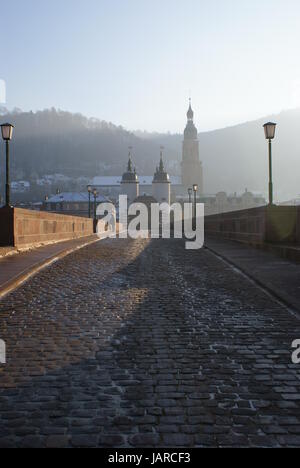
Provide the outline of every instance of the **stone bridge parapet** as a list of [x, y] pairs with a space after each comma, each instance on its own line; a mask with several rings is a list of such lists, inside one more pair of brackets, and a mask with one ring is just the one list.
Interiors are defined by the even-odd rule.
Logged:
[[92, 235], [94, 231], [93, 220], [86, 218], [43, 212], [26, 210], [17, 208], [0, 208], [0, 246], [10, 246], [20, 248], [26, 248], [39, 245], [75, 239]]
[[211, 236], [255, 244], [272, 243], [279, 243], [300, 245], [300, 207], [294, 206], [265, 206], [256, 208], [224, 213], [216, 215], [207, 216], [205, 219], [205, 229], [206, 235]]

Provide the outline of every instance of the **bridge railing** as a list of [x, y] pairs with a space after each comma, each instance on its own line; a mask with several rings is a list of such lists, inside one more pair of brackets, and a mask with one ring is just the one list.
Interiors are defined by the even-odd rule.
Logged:
[[84, 237], [92, 235], [94, 231], [93, 220], [91, 219], [59, 214], [27, 210], [16, 208], [0, 208], [0, 246], [11, 246], [21, 248], [25, 248], [38, 245], [63, 241]]
[[262, 207], [206, 216], [205, 219], [205, 235], [257, 244], [268, 243], [300, 244], [300, 207], [294, 206], [266, 206]]

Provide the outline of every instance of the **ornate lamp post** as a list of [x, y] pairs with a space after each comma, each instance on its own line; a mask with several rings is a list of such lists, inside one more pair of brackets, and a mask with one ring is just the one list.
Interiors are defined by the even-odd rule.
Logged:
[[96, 222], [97, 216], [97, 201], [98, 193], [96, 189], [93, 190], [94, 200], [94, 219]]
[[44, 206], [45, 210], [48, 210], [49, 207], [48, 206], [49, 197], [47, 194], [44, 199]]
[[193, 206], [192, 201], [193, 189], [191, 188], [188, 189], [189, 201], [189, 212], [192, 219], [193, 217]]
[[193, 186], [194, 198], [194, 217], [196, 221], [197, 211], [197, 198], [198, 188], [198, 184], [194, 184]]
[[262, 127], [264, 127], [265, 135], [266, 138], [269, 142], [269, 206], [271, 206], [274, 204], [273, 201], [273, 186], [272, 165], [272, 141], [275, 137], [275, 133], [277, 124], [272, 122], [268, 122]]
[[1, 125], [1, 129], [2, 137], [6, 144], [6, 207], [10, 207], [10, 175], [9, 154], [9, 141], [11, 141], [13, 133], [14, 126], [8, 123]]
[[91, 201], [92, 187], [90, 186], [88, 186], [88, 215], [90, 219], [91, 217]]

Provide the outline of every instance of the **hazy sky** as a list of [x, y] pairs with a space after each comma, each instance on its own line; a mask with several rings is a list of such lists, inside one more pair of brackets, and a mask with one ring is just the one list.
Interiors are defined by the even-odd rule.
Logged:
[[191, 91], [199, 131], [226, 126], [289, 108], [300, 106], [300, 0], [59, 0], [15, 0], [11, 2], [0, 0], [1, 50], [0, 78], [5, 79], [7, 87], [7, 106], [31, 110], [55, 107], [96, 117], [123, 125], [129, 129], [166, 130], [182, 132], [185, 121], [189, 91]]

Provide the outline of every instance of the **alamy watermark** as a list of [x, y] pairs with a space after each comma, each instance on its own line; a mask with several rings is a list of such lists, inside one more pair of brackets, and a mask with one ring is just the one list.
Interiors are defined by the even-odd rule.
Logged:
[[4, 80], [2, 79], [0, 79], [0, 105], [6, 103], [6, 84]]
[[292, 354], [292, 363], [295, 364], [300, 364], [300, 339], [296, 340], [292, 343], [292, 349], [294, 349], [294, 352]]
[[2, 364], [6, 364], [6, 345], [4, 341], [0, 339], [0, 365]]
[[[128, 197], [122, 194], [119, 198], [118, 209], [111, 203], [103, 203], [98, 205], [97, 210], [97, 216], [101, 219], [98, 223], [97, 228], [97, 234], [102, 238], [130, 238], [134, 239], [141, 238], [145, 239], [150, 238], [155, 239], [159, 238], [168, 239], [172, 238], [179, 239], [186, 238], [186, 250], [194, 250], [201, 249], [204, 244], [204, 204], [198, 203], [195, 205], [188, 203], [183, 204], [177, 203], [170, 205], [167, 203], [153, 203], [149, 206], [143, 203], [134, 203], [128, 206]], [[119, 231], [117, 234], [117, 211], [118, 213], [119, 227]]]

